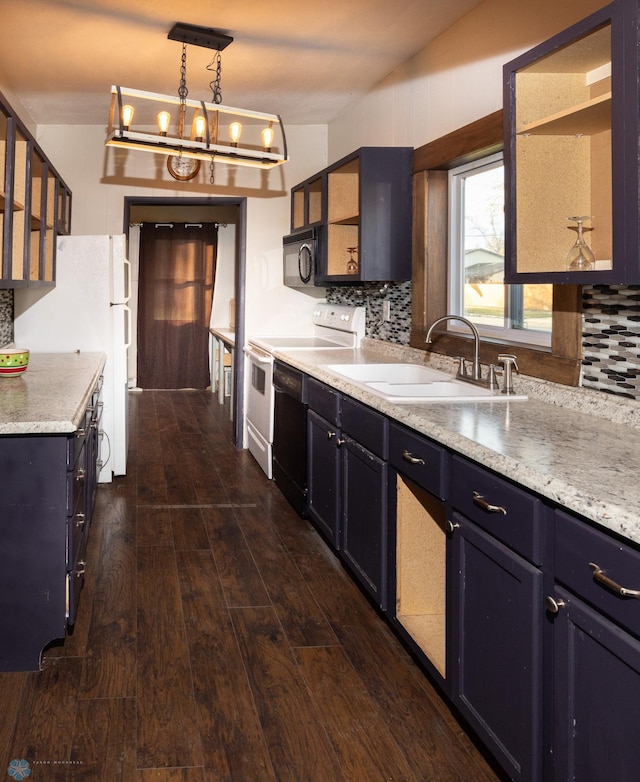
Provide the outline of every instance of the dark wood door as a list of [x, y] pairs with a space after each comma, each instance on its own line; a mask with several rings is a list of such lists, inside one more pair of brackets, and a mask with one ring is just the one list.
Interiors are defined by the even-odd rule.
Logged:
[[452, 696], [457, 706], [513, 780], [539, 780], [542, 754], [542, 629], [544, 618], [542, 572], [461, 515], [453, 513], [452, 556], [452, 611], [453, 637], [451, 645]]
[[318, 529], [328, 540], [335, 549], [340, 547], [340, 529], [339, 525], [341, 496], [340, 487], [340, 452], [338, 444], [340, 437], [340, 429], [310, 409], [307, 416], [308, 456], [308, 516]]
[[554, 690], [555, 696], [554, 779], [558, 782], [569, 780], [576, 782], [637, 782], [640, 768], [640, 744], [637, 737], [640, 712], [640, 642], [563, 589], [556, 588], [555, 600], [562, 605], [554, 621]]
[[355, 576], [383, 610], [387, 608], [386, 574], [387, 570], [386, 536], [387, 532], [387, 498], [388, 468], [387, 464], [354, 441], [345, 437], [341, 446], [343, 491], [342, 524], [342, 556]]

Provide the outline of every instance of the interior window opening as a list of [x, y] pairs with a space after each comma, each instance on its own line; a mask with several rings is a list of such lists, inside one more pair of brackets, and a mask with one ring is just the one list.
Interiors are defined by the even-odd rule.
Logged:
[[[452, 169], [449, 173], [449, 314], [461, 315], [474, 323], [482, 337], [541, 346], [551, 346], [553, 302], [553, 285], [504, 285], [505, 230], [504, 207], [504, 169], [502, 152]], [[450, 327], [453, 332], [463, 327], [453, 322]]]

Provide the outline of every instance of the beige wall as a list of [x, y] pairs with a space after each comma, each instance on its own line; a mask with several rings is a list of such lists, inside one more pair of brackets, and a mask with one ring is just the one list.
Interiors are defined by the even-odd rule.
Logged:
[[367, 95], [341, 114], [329, 127], [329, 161], [332, 162], [362, 145], [388, 145], [417, 147], [502, 108], [502, 67], [508, 61], [606, 4], [603, 0], [486, 0], [392, 73]]
[[77, 234], [122, 233], [124, 197], [247, 197], [247, 246], [246, 333], [251, 334], [295, 330], [301, 319], [309, 323], [314, 298], [282, 285], [282, 236], [289, 231], [289, 188], [313, 172], [326, 166], [327, 126], [294, 126], [285, 128], [291, 161], [268, 172], [239, 167], [228, 170], [224, 164], [215, 164], [215, 186], [208, 183], [208, 167], [203, 163], [198, 179], [180, 186], [167, 173], [164, 159], [155, 155], [105, 147], [106, 128], [101, 126], [41, 126], [37, 129], [39, 142], [73, 192], [72, 233]]

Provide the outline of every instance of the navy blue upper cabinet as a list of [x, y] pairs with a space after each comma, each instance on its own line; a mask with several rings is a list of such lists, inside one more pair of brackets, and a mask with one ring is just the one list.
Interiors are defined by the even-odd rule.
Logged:
[[311, 227], [316, 228], [318, 236], [318, 259], [315, 279], [317, 285], [348, 283], [403, 281], [411, 279], [412, 225], [412, 163], [413, 149], [409, 147], [363, 147], [291, 189], [291, 226], [293, 231]]
[[[506, 175], [506, 282], [515, 283], [623, 284], [640, 282], [638, 189], [638, 0], [618, 0], [504, 66], [505, 171]], [[571, 252], [580, 235], [578, 221], [570, 218], [582, 218], [584, 250]]]

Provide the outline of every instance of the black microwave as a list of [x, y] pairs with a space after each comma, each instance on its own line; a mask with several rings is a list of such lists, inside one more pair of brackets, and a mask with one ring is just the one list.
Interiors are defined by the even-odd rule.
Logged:
[[285, 285], [296, 288], [314, 286], [315, 281], [318, 241], [315, 229], [307, 229], [284, 237], [283, 242], [283, 280]]

